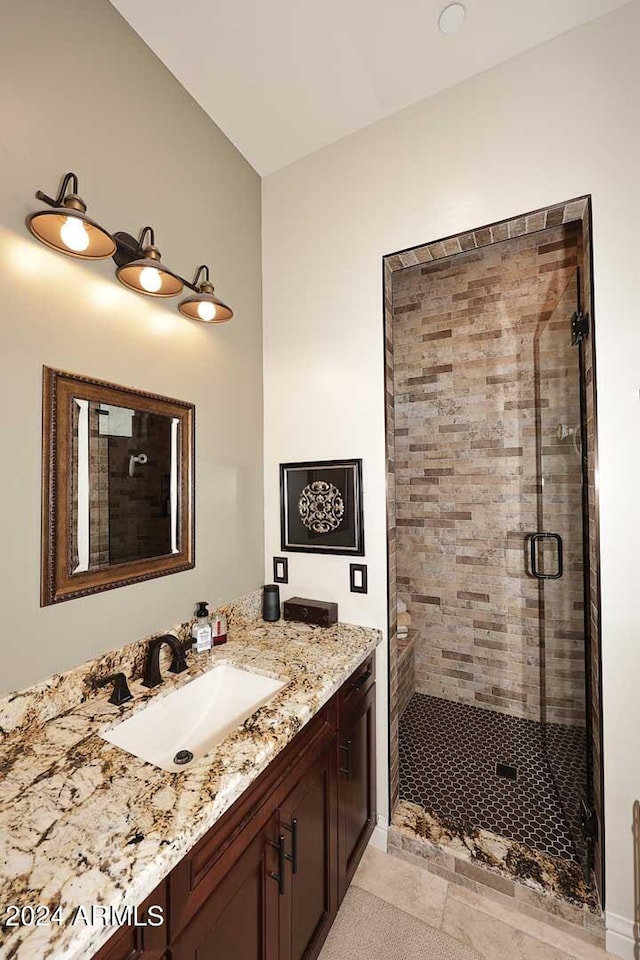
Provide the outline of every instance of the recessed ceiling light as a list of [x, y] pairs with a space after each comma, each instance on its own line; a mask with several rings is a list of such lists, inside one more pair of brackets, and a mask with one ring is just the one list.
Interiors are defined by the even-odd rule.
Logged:
[[452, 34], [460, 28], [464, 21], [466, 16], [466, 11], [464, 6], [460, 3], [451, 3], [444, 8], [441, 13], [438, 21], [438, 25], [441, 32], [446, 35]]

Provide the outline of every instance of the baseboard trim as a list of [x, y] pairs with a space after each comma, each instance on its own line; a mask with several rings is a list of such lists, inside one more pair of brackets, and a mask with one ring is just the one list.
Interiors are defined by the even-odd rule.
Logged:
[[389, 825], [388, 821], [385, 817], [379, 816], [371, 837], [369, 843], [373, 847], [386, 853], [388, 848], [388, 835]]
[[606, 910], [606, 950], [623, 960], [640, 960], [640, 948], [637, 944], [634, 921]]

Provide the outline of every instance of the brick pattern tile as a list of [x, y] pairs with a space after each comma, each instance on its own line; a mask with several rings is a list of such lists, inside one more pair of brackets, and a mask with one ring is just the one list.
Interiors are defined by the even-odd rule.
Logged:
[[479, 249], [497, 243], [560, 225], [586, 219], [588, 201], [585, 196], [569, 202], [552, 206], [529, 214], [504, 221], [461, 234], [385, 257], [384, 262], [385, 271], [392, 273], [420, 263], [426, 263], [463, 252]]
[[391, 747], [389, 764], [390, 792], [393, 804], [398, 795], [399, 781], [398, 752], [397, 747], [399, 732], [398, 659], [397, 624], [397, 595], [396, 534], [395, 444], [394, 379], [392, 278], [390, 265], [385, 261], [385, 301], [384, 306], [385, 328], [385, 431], [387, 490], [387, 533], [388, 579], [389, 679], [390, 688], [389, 721]]
[[[604, 828], [604, 799], [602, 794], [601, 715], [600, 682], [600, 594], [599, 539], [597, 476], [597, 444], [595, 390], [595, 332], [592, 321], [591, 333], [584, 343], [584, 403], [586, 426], [588, 533], [590, 661], [591, 683], [591, 699], [590, 706], [592, 729], [593, 802], [599, 825], [599, 836], [602, 837]], [[593, 321], [592, 291], [590, 284], [583, 279], [590, 276], [590, 271], [582, 270], [583, 281], [581, 293], [582, 308]], [[591, 226], [589, 217], [585, 217], [581, 237], [583, 263], [591, 263]], [[604, 874], [601, 842], [595, 846], [594, 871], [598, 885], [602, 889]]]
[[92, 481], [90, 485], [89, 530], [89, 570], [97, 570], [109, 565], [110, 561], [109, 485], [109, 448], [108, 437], [100, 434], [100, 416], [98, 412], [100, 405], [90, 401], [89, 406], [89, 474]]
[[[577, 354], [570, 342], [570, 318], [576, 306], [577, 229], [562, 226], [512, 242], [402, 271], [394, 285], [394, 327], [393, 350], [397, 586], [418, 631], [415, 650], [417, 690], [538, 720], [584, 723], [581, 489], [580, 451], [575, 433], [580, 417]], [[531, 577], [526, 551], [528, 533], [547, 529], [563, 535], [566, 571], [560, 582], [540, 582]]]
[[398, 640], [398, 656], [397, 660], [398, 686], [397, 700], [398, 704], [398, 715], [400, 720], [415, 690], [415, 662], [414, 635], [411, 630], [407, 638]]
[[[171, 549], [171, 519], [168, 507], [171, 447], [171, 427], [169, 418], [139, 411], [132, 419], [133, 434], [131, 438], [100, 434], [100, 405], [92, 401], [88, 407], [89, 449], [89, 570], [98, 570], [115, 563], [166, 555]], [[71, 527], [69, 565], [73, 571], [78, 565], [78, 439], [79, 406], [74, 403], [72, 412]], [[129, 474], [129, 457], [146, 452], [148, 463], [138, 468], [133, 478]]]
[[[396, 531], [405, 539], [430, 537], [433, 549], [431, 572], [434, 580], [438, 569], [437, 558], [448, 550], [443, 538], [464, 525], [469, 526], [473, 517], [451, 515], [473, 512], [459, 510], [457, 501], [446, 511], [440, 501], [441, 488], [455, 473], [428, 473], [409, 477], [409, 502], [431, 505], [435, 516], [408, 516], [398, 512], [400, 523], [396, 528], [396, 441], [409, 443], [409, 426], [398, 426], [395, 419], [394, 344], [397, 330], [393, 309], [397, 283], [409, 268], [432, 265], [432, 277], [444, 274], [453, 261], [438, 263], [453, 254], [485, 251], [490, 245], [563, 225], [579, 225], [575, 260], [582, 265], [581, 278], [590, 277], [591, 239], [588, 200], [580, 199], [420, 247], [384, 258], [387, 450], [389, 552], [389, 644], [391, 691], [390, 763], [392, 809], [397, 801], [399, 785], [399, 719], [407, 699], [407, 676], [411, 676], [405, 664], [402, 672], [404, 683], [399, 683], [399, 665], [407, 655], [398, 649], [395, 624], [398, 585], [404, 599], [414, 591], [413, 609], [419, 605], [435, 617], [447, 611], [447, 601], [454, 600], [470, 609], [471, 626], [482, 643], [470, 652], [461, 649], [461, 630], [455, 630], [446, 657], [443, 650], [440, 659], [449, 661], [450, 678], [464, 691], [471, 665], [500, 665], [506, 669], [514, 651], [510, 650], [513, 624], [507, 611], [514, 598], [505, 597], [500, 618], [485, 616], [495, 595], [491, 584], [484, 588], [465, 585], [447, 598], [447, 591], [421, 587], [411, 592], [411, 575], [398, 574]], [[562, 751], [554, 750], [553, 729], [569, 736], [579, 736], [582, 707], [577, 700], [569, 709], [574, 715], [562, 715], [567, 709], [567, 679], [573, 694], [579, 644], [577, 619], [562, 636], [554, 636], [546, 629], [551, 620], [549, 607], [557, 606], [552, 584], [546, 583], [537, 596], [520, 595], [520, 611], [515, 615], [530, 627], [524, 630], [525, 646], [520, 652], [521, 664], [516, 670], [521, 682], [520, 689], [496, 683], [489, 693], [478, 692], [492, 701], [483, 703], [496, 711], [518, 712], [519, 701], [523, 715], [536, 706], [535, 677], [537, 664], [540, 708], [551, 734], [547, 742], [547, 756], [569, 821], [575, 821], [576, 797], [565, 777], [567, 760]], [[587, 435], [589, 572], [590, 582], [589, 609], [592, 661], [592, 694], [590, 706], [593, 729], [594, 803], [601, 823], [603, 801], [600, 789], [601, 754], [600, 750], [599, 647], [599, 588], [597, 495], [596, 487], [597, 443], [595, 425], [594, 346], [593, 335], [587, 340], [584, 351], [586, 377], [584, 400], [586, 409]], [[504, 309], [504, 301], [489, 299], [496, 291], [487, 285], [465, 301], [462, 296], [451, 311], [439, 306], [440, 321], [420, 334], [422, 349], [450, 344], [457, 347], [457, 308], [470, 310], [466, 346], [471, 352], [468, 361], [473, 362], [475, 348], [481, 362], [500, 346], [505, 331], [498, 326], [484, 325], [483, 314]], [[513, 559], [515, 547], [512, 536], [503, 547], [494, 547], [494, 553], [483, 557], [480, 551], [469, 548], [455, 559], [460, 575], [470, 577], [483, 572], [489, 577], [496, 550], [503, 549], [502, 562]], [[451, 370], [430, 368], [447, 368], [447, 360], [438, 363], [425, 351], [425, 363], [411, 375], [413, 382], [406, 384], [407, 392], [418, 393], [436, 389], [439, 382], [454, 375], [455, 364], [450, 362]], [[514, 477], [508, 466], [525, 456], [529, 438], [508, 444], [502, 436], [484, 438], [502, 440], [503, 444], [484, 448], [485, 455], [495, 457], [494, 465], [504, 464], [506, 489], [513, 489]], [[554, 240], [544, 238], [539, 277], [553, 279], [559, 271], [571, 269], [571, 257], [556, 256], [565, 250], [564, 237]], [[465, 431], [463, 410], [461, 416], [440, 424], [436, 436], [421, 438], [410, 453], [434, 454], [443, 436], [454, 444]], [[506, 392], [516, 392], [527, 382], [518, 379], [513, 370], [495, 370], [486, 375], [496, 378], [492, 385]], [[537, 659], [537, 643], [531, 625], [537, 607], [546, 602], [547, 607], [540, 639], [545, 639], [545, 657]], [[557, 391], [547, 389], [539, 395], [541, 420], [548, 423], [552, 416], [564, 412], [553, 407], [558, 397]], [[525, 418], [531, 418], [531, 398], [523, 394], [504, 398], [504, 411], [522, 411]], [[397, 305], [407, 308], [399, 315], [411, 323], [420, 306], [415, 297]], [[583, 283], [582, 308], [592, 315], [591, 288]], [[558, 493], [562, 483], [561, 471], [555, 470], [552, 484]], [[602, 876], [601, 849], [596, 847], [596, 875]], [[533, 690], [521, 683], [527, 667], [533, 680]], [[552, 441], [544, 453], [548, 462], [559, 453], [551, 451]], [[522, 503], [538, 491], [522, 489]], [[581, 599], [571, 599], [575, 614], [579, 614]], [[579, 723], [577, 729], [567, 730], [567, 723]], [[490, 493], [494, 477], [488, 478], [486, 487]], [[562, 371], [554, 386], [562, 388]], [[412, 519], [424, 521], [413, 526], [405, 521]], [[473, 620], [493, 627], [474, 627]], [[553, 386], [553, 380], [546, 378], [543, 387]], [[559, 718], [564, 721], [556, 726], [551, 721]], [[501, 624], [506, 630], [495, 630], [495, 624]], [[470, 477], [459, 485], [473, 483]], [[479, 317], [474, 329], [473, 314]], [[419, 398], [407, 402], [420, 404]], [[578, 571], [572, 570], [575, 583]]]
[[[132, 420], [132, 438], [108, 436], [108, 464], [99, 482], [106, 481], [108, 500], [109, 561], [115, 563], [166, 555], [171, 549], [171, 516], [168, 503], [171, 462], [171, 420], [166, 416], [137, 411]], [[144, 451], [148, 458], [146, 465], [136, 465], [133, 479], [129, 475], [129, 457]]]

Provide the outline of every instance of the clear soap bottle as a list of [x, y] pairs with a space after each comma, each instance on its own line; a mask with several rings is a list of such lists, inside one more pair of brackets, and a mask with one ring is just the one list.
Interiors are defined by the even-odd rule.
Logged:
[[198, 653], [209, 651], [212, 647], [212, 630], [209, 621], [209, 615], [207, 603], [202, 601], [197, 603], [196, 616], [196, 622], [193, 624], [191, 632], [193, 652]]

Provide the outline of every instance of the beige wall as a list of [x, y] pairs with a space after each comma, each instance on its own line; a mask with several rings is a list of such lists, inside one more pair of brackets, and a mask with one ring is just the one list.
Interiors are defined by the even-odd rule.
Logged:
[[[0, 30], [0, 364], [0, 428], [3, 442], [0, 463], [0, 501], [2, 505], [0, 691], [18, 688], [190, 616], [196, 599], [226, 600], [255, 588], [262, 578], [262, 435], [260, 229], [260, 181], [256, 173], [105, 0], [24, 0], [13, 5]], [[197, 489], [197, 562], [195, 570], [43, 609], [39, 609], [41, 365], [45, 364], [180, 398], [196, 403]], [[235, 308], [235, 320], [221, 327], [198, 325], [180, 317], [173, 301], [163, 306], [126, 291], [115, 281], [112, 261], [89, 265], [48, 251], [29, 237], [23, 219], [36, 206], [35, 189], [55, 193], [62, 172], [75, 170], [90, 214], [110, 229], [135, 232], [150, 222], [166, 262], [188, 277], [199, 263], [208, 261], [220, 296]]]
[[[277, 463], [286, 460], [363, 456], [367, 562], [369, 566], [369, 595], [349, 594], [347, 558], [291, 556], [289, 592], [338, 600], [343, 619], [386, 626], [385, 487], [381, 260], [384, 254], [587, 193], [593, 194], [600, 425], [605, 753], [609, 945], [631, 959], [634, 894], [632, 807], [640, 789], [640, 755], [633, 745], [640, 730], [640, 648], [638, 634], [636, 543], [639, 529], [640, 409], [638, 405], [640, 329], [637, 318], [637, 224], [640, 219], [640, 139], [638, 118], [640, 4], [637, 0], [622, 9], [328, 147], [263, 181], [263, 273], [264, 279], [266, 572], [279, 548]], [[385, 724], [380, 723], [379, 769], [384, 772]], [[379, 707], [384, 708], [384, 684], [378, 684]], [[386, 790], [380, 783], [379, 804], [384, 811]]]

